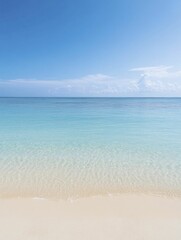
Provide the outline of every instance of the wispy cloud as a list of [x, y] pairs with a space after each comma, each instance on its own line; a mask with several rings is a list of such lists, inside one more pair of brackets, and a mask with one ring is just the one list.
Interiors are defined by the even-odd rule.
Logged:
[[85, 96], [140, 96], [169, 95], [181, 95], [181, 71], [179, 70], [175, 71], [171, 66], [156, 66], [152, 67], [144, 67], [134, 68], [129, 71], [134, 73], [132, 78], [123, 78], [105, 75], [103, 74], [96, 74], [84, 76], [79, 78], [56, 80], [47, 80], [27, 79], [23, 79], [5, 80], [7, 81], [0, 80], [0, 95], [13, 95], [13, 92], [15, 92], [21, 96]]
[[25, 79], [19, 79], [4, 81], [0, 83], [10, 87], [19, 88], [40, 89], [41, 87], [42, 92], [46, 92], [50, 96], [60, 96], [64, 95], [69, 96], [111, 96], [123, 94], [129, 91], [130, 86], [129, 80], [124, 79], [120, 79], [110, 76], [102, 74], [97, 74], [93, 75], [89, 75], [79, 78], [72, 79], [56, 80], [47, 80]]
[[134, 68], [129, 71], [140, 72], [142, 76], [148, 77], [165, 78], [181, 77], [181, 70], [176, 71], [172, 70], [174, 68], [171, 66], [156, 66], [152, 67], [146, 67]]

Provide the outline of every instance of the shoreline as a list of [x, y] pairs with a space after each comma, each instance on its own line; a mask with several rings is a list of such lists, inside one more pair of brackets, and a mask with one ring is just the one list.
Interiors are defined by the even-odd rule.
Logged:
[[86, 194], [68, 196], [64, 195], [45, 195], [47, 196], [41, 195], [32, 195], [28, 194], [22, 195], [23, 194], [18, 195], [13, 194], [13, 195], [8, 194], [8, 195], [3, 194], [1, 195], [0, 193], [0, 201], [3, 200], [36, 200], [55, 201], [73, 201], [90, 199], [99, 198], [120, 198], [126, 196], [135, 196], [152, 197], [159, 198], [176, 199], [181, 200], [181, 191], [177, 192], [173, 191], [174, 192], [168, 191], [156, 191], [136, 190], [134, 191], [133, 189], [129, 191], [115, 192], [99, 193], [84, 195]]
[[150, 240], [170, 239], [181, 240], [181, 198], [130, 193], [113, 196], [99, 196], [84, 198], [64, 200], [55, 200], [36, 198], [32, 198], [0, 199], [0, 226], [2, 226], [0, 233], [0, 239], [11, 240], [54, 240], [61, 239], [65, 240], [102, 239], [106, 240], [111, 239], [116, 240], [120, 239], [129, 240], [145, 239]]

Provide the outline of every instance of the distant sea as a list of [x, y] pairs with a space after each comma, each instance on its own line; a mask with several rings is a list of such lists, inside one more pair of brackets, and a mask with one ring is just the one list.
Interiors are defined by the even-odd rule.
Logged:
[[126, 192], [135, 192], [172, 195], [181, 195], [181, 98], [0, 98], [0, 197], [32, 197], [55, 198], [73, 198], [97, 195], [118, 194]]

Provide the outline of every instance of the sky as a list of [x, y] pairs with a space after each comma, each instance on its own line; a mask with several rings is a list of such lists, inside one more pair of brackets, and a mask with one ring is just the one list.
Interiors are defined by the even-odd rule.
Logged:
[[12, 97], [46, 97], [121, 97], [164, 96], [169, 97], [181, 95], [181, 0], [173, 0], [88, 0], [0, 0], [0, 98], [5, 96]]

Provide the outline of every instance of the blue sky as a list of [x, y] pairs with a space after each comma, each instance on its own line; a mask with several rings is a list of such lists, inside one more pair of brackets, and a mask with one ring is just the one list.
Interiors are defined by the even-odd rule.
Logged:
[[142, 0], [48, 0], [33, 0], [29, 1], [19, 0], [0, 0], [0, 96], [181, 96], [181, 0], [154, 0], [150, 1]]

